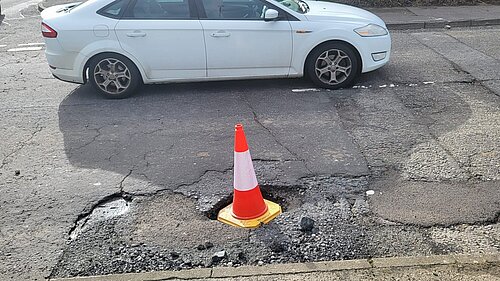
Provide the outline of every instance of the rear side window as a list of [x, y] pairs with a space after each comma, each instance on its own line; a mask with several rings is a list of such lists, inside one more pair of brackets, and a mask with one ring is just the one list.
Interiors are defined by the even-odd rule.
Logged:
[[189, 2], [188, 0], [136, 0], [131, 6], [128, 10], [124, 18], [131, 19], [191, 19], [191, 14]]
[[108, 17], [118, 19], [123, 12], [128, 2], [127, 0], [118, 0], [114, 2], [113, 2], [99, 10], [97, 13], [106, 17]]

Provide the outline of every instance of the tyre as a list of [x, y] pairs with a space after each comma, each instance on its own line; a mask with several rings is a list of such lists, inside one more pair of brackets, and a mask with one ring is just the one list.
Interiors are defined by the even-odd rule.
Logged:
[[323, 88], [334, 89], [349, 87], [355, 80], [359, 74], [361, 63], [356, 51], [352, 46], [339, 42], [331, 42], [316, 47], [310, 54], [306, 63], [305, 71], [313, 83]]
[[89, 64], [89, 80], [93, 87], [102, 95], [107, 98], [114, 99], [119, 99], [126, 98], [132, 95], [138, 87], [142, 79], [140, 74], [135, 64], [125, 57], [121, 55], [112, 53], [106, 53], [98, 55], [91, 60]]

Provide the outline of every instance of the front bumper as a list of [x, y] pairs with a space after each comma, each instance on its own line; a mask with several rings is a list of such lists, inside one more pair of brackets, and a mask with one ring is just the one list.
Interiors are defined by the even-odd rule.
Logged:
[[[389, 34], [384, 36], [374, 37], [363, 37], [361, 48], [359, 49], [363, 64], [362, 73], [369, 72], [379, 68], [383, 66], [389, 62], [391, 54], [391, 38]], [[377, 55], [385, 52], [385, 56], [382, 60]]]

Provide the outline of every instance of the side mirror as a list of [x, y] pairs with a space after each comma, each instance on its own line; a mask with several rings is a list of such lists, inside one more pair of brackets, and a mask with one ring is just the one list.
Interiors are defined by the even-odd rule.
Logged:
[[264, 20], [267, 21], [273, 21], [279, 18], [279, 12], [276, 10], [272, 9], [268, 9], [265, 11]]

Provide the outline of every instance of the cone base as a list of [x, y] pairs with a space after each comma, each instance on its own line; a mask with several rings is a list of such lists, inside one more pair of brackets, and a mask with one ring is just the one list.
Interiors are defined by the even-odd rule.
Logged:
[[281, 207], [277, 204], [273, 202], [263, 199], [268, 208], [267, 212], [258, 218], [246, 220], [241, 220], [233, 217], [232, 212], [232, 203], [219, 211], [218, 215], [217, 220], [223, 223], [237, 227], [248, 228], [257, 228], [262, 224], [266, 224], [276, 217], [282, 212]]

